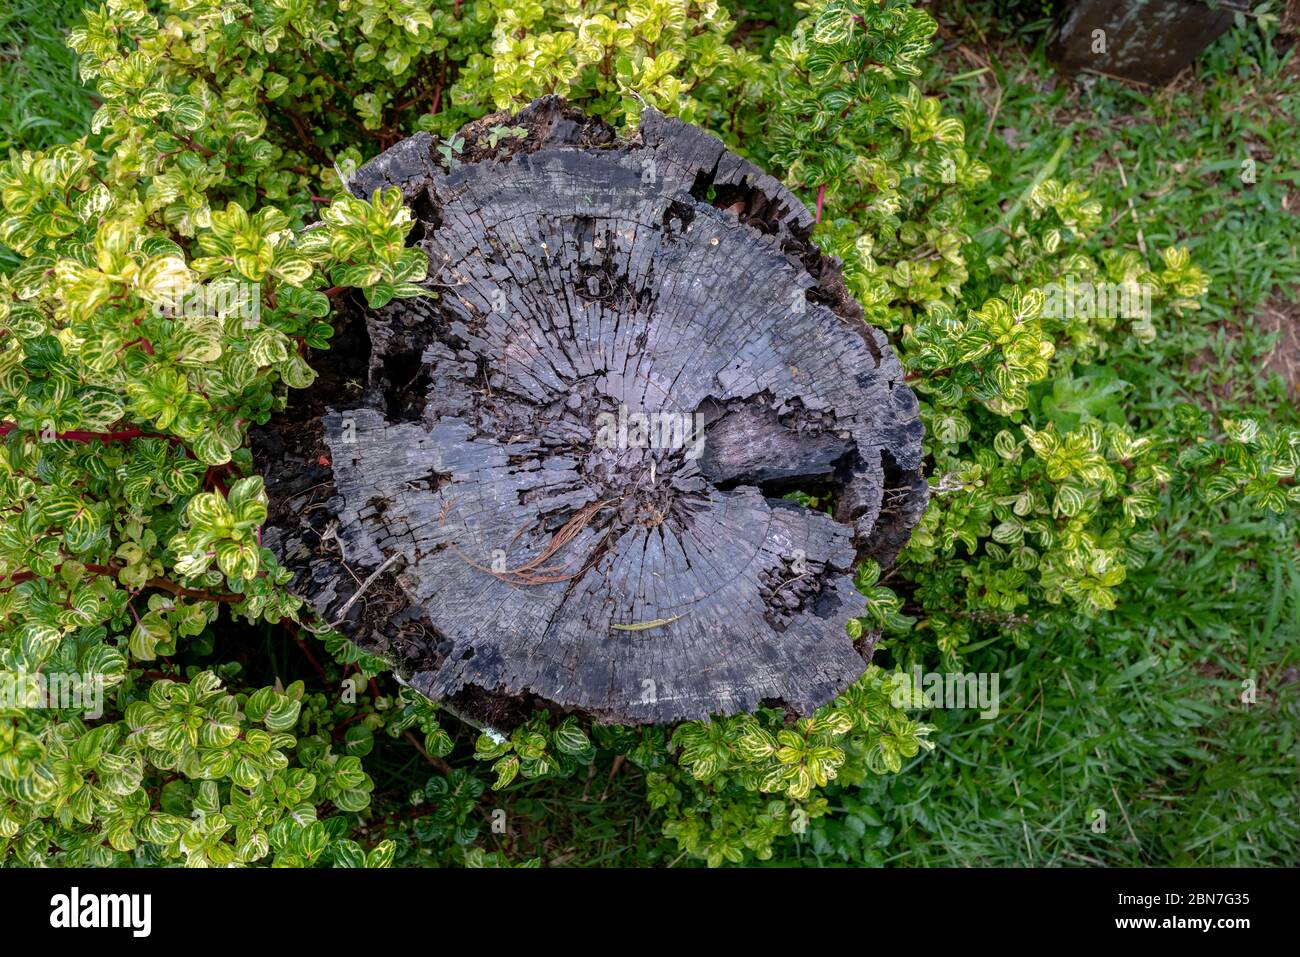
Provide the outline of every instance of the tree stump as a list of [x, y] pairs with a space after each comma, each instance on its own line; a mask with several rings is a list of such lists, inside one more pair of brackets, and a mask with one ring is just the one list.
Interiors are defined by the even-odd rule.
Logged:
[[[333, 350], [315, 358], [323, 376], [255, 437], [255, 457], [273, 502], [266, 542], [297, 572], [297, 591], [362, 647], [385, 654], [419, 692], [501, 727], [521, 719], [540, 701], [614, 723], [662, 723], [747, 711], [774, 702], [804, 714], [833, 698], [863, 673], [877, 636], [851, 639], [845, 625], [866, 610], [852, 575], [859, 559], [891, 562], [927, 504], [917, 400], [883, 334], [865, 324], [843, 284], [839, 265], [811, 245], [812, 215], [787, 189], [702, 131], [647, 108], [632, 139], [617, 140], [608, 126], [548, 96], [510, 118], [501, 114], [469, 124], [451, 170], [425, 133], [401, 142], [358, 171], [348, 185], [359, 196], [397, 184], [418, 220], [409, 239], [429, 255], [428, 298], [404, 299], [370, 311], [359, 296], [347, 303]], [[819, 509], [789, 498], [795, 490], [817, 496]], [[499, 136], [501, 126], [522, 127], [527, 136]]]

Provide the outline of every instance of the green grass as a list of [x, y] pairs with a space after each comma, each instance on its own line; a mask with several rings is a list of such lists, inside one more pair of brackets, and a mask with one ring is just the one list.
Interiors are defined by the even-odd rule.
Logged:
[[[1166, 543], [1147, 569], [1130, 579], [1128, 600], [1104, 619], [1038, 636], [1027, 655], [1010, 648], [972, 656], [967, 668], [1002, 672], [1003, 708], [996, 721], [981, 721], [963, 712], [935, 712], [937, 750], [897, 776], [839, 796], [842, 813], [795, 853], [810, 861], [862, 860], [915, 865], [1248, 864], [1296, 862], [1297, 684], [1284, 689], [1300, 643], [1300, 572], [1282, 529], [1265, 521], [1227, 522], [1209, 535], [1186, 517], [1163, 526]], [[1240, 701], [1246, 677], [1257, 682], [1256, 704]], [[1105, 832], [1093, 831], [1097, 809], [1105, 812]]]
[[[1003, 704], [997, 720], [981, 721], [971, 712], [933, 711], [937, 748], [894, 776], [832, 790], [834, 813], [779, 849], [773, 865], [1015, 866], [1299, 864], [1300, 578], [1294, 522], [1229, 507], [1182, 515], [1168, 502], [1156, 526], [1163, 542], [1146, 568], [1130, 576], [1119, 608], [1102, 617], [1039, 631], [1024, 650], [1007, 641], [992, 643], [963, 661], [965, 670], [1000, 672]], [[1083, 181], [1112, 214], [1097, 236], [1098, 244], [1139, 250], [1138, 229], [1149, 251], [1184, 244], [1214, 281], [1204, 306], [1137, 353], [1112, 353], [1107, 362], [1129, 386], [1125, 410], [1143, 428], [1158, 427], [1176, 402], [1195, 401], [1219, 413], [1295, 423], [1300, 417], [1283, 381], [1262, 371], [1276, 337], [1253, 320], [1266, 301], [1294, 302], [1300, 283], [1300, 144], [1293, 131], [1300, 110], [1300, 80], [1293, 66], [1251, 27], [1227, 35], [1201, 59], [1195, 78], [1163, 92], [1100, 79], [1083, 87], [1057, 77], [1039, 47], [1041, 32], [998, 41], [987, 22], [950, 26], [958, 35], [937, 60], [928, 84], [967, 124], [969, 148], [992, 166], [983, 220], [997, 221], [1000, 201], [1020, 194], [1057, 151], [1064, 133], [1074, 123], [1056, 175]], [[558, 822], [551, 825], [574, 861], [611, 851], [597, 835]], [[590, 810], [569, 787], [551, 786], [548, 820], [581, 822]], [[657, 863], [672, 857], [629, 839], [609, 863]], [[1237, 175], [1247, 154], [1256, 158], [1257, 183], [1244, 185]], [[959, 42], [989, 62], [984, 70], [955, 49]], [[1240, 701], [1247, 678], [1256, 682], [1255, 704]], [[635, 795], [640, 785], [633, 774], [618, 793]]]
[[[87, 133], [94, 108], [90, 92], [80, 84], [75, 54], [65, 44], [66, 33], [79, 19], [84, 0], [7, 0], [0, 8], [0, 157], [7, 157], [11, 151], [38, 149], [77, 138]], [[0, 243], [0, 271], [13, 267], [18, 261], [13, 252]]]
[[[970, 712], [933, 712], [938, 749], [895, 777], [838, 792], [836, 815], [789, 848], [790, 858], [806, 864], [983, 865], [1271, 865], [1299, 863], [1300, 583], [1294, 517], [1264, 518], [1231, 508], [1181, 515], [1169, 506], [1157, 524], [1163, 543], [1146, 568], [1130, 576], [1122, 603], [1112, 614], [1037, 634], [1026, 652], [1001, 642], [969, 656], [965, 670], [1001, 672], [1003, 709], [996, 721], [980, 721]], [[1300, 111], [1300, 72], [1250, 25], [1221, 39], [1199, 62], [1195, 77], [1159, 92], [1100, 78], [1083, 86], [1056, 77], [1032, 38], [1008, 42], [992, 37], [993, 23], [962, 22], [930, 80], [931, 90], [964, 118], [972, 151], [993, 167], [986, 203], [1017, 195], [1056, 152], [1065, 128], [1073, 124], [1057, 176], [1080, 180], [1113, 214], [1096, 238], [1108, 246], [1139, 249], [1138, 229], [1149, 250], [1184, 243], [1213, 280], [1204, 311], [1167, 330], [1143, 354], [1113, 354], [1107, 363], [1131, 386], [1125, 409], [1145, 427], [1161, 422], [1174, 402], [1193, 401], [1220, 413], [1295, 423], [1298, 410], [1284, 383], [1262, 369], [1276, 337], [1254, 320], [1266, 301], [1294, 302], [1300, 289], [1300, 145], [1293, 128]], [[1241, 160], [1255, 158], [1257, 183], [1240, 182]], [[1257, 683], [1255, 704], [1240, 701], [1247, 678]]]
[[[989, 70], [952, 83], [933, 77], [933, 90], [962, 115], [968, 130], [968, 148], [993, 168], [985, 196], [990, 205], [1026, 186], [1055, 150], [1067, 125], [1074, 130], [1056, 175], [1083, 183], [1111, 214], [1096, 237], [1098, 244], [1139, 250], [1138, 231], [1149, 251], [1175, 244], [1187, 246], [1213, 283], [1202, 315], [1176, 329], [1163, 330], [1153, 355], [1144, 350], [1145, 370], [1123, 369], [1130, 381], [1153, 388], [1155, 399], [1203, 400], [1212, 410], [1257, 407], [1285, 415], [1285, 389], [1259, 381], [1254, 373], [1271, 348], [1271, 337], [1250, 320], [1271, 297], [1294, 303], [1300, 295], [1300, 142], [1295, 135], [1295, 117], [1300, 114], [1300, 67], [1250, 27], [1229, 33], [1200, 59], [1195, 77], [1160, 92], [1099, 78], [1085, 85], [1062, 80], [1048, 67], [1042, 52], [1015, 43], [985, 51]], [[961, 69], [971, 73], [970, 61], [951, 52], [943, 59], [950, 75]], [[1254, 159], [1256, 182], [1247, 186], [1240, 178], [1244, 159]]]
[[87, 131], [93, 108], [89, 92], [80, 85], [75, 54], [64, 45], [66, 30], [77, 21], [84, 4], [81, 0], [7, 0], [0, 10], [0, 155], [12, 149], [34, 149], [76, 138]]

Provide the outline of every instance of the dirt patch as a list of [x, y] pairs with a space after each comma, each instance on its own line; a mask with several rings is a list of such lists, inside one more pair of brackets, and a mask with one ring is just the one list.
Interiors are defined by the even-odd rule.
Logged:
[[1286, 0], [1281, 18], [1280, 30], [1284, 33], [1295, 35], [1300, 34], [1300, 0]]
[[[1216, 411], [1219, 403], [1229, 402], [1233, 394], [1234, 382], [1232, 377], [1212, 345], [1207, 345], [1201, 349], [1188, 360], [1187, 369], [1194, 376], [1203, 373], [1207, 373], [1205, 385], [1206, 391], [1214, 396], [1217, 401], [1205, 407], [1211, 411]], [[1240, 340], [1243, 331], [1233, 322], [1219, 322], [1211, 327], [1216, 337], [1220, 335], [1232, 340]]]
[[[1293, 398], [1300, 397], [1300, 303], [1290, 303], [1276, 297], [1267, 303], [1246, 324], [1265, 334], [1278, 333], [1277, 339], [1268, 355], [1258, 357], [1258, 375], [1257, 384], [1261, 385], [1275, 373], [1285, 381]], [[1207, 345], [1187, 360], [1187, 369], [1192, 375], [1207, 374], [1205, 389], [1220, 403], [1230, 402], [1241, 387], [1251, 388], [1230, 373], [1234, 363], [1245, 357], [1238, 356], [1225, 364], [1212, 345]], [[1216, 323], [1211, 328], [1213, 335], [1240, 341], [1247, 330], [1241, 324], [1229, 321]]]
[[1300, 304], [1273, 300], [1255, 317], [1260, 329], [1267, 332], [1280, 334], [1264, 366], [1265, 374], [1275, 373], [1282, 377], [1290, 386], [1293, 394], [1300, 394]]

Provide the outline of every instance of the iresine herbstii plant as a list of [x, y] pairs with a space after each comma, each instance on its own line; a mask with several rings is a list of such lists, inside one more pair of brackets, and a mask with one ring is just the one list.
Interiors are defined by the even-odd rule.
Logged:
[[[638, 768], [657, 827], [684, 852], [713, 864], [763, 858], [830, 808], [822, 789], [896, 771], [925, 747], [929, 727], [892, 701], [890, 675], [878, 667], [816, 714], [791, 720], [780, 710], [668, 728], [616, 728], [541, 712], [506, 733], [468, 727], [406, 688], [385, 695], [386, 663], [361, 654], [287, 592], [288, 575], [259, 541], [268, 503], [246, 447], [248, 434], [329, 361], [332, 302], [358, 288], [372, 306], [419, 293], [425, 257], [405, 246], [410, 217], [395, 190], [360, 200], [338, 193], [340, 173], [419, 127], [437, 132], [448, 165], [465, 145], [450, 138], [464, 121], [556, 91], [619, 127], [633, 123], [643, 101], [711, 129], [796, 188], [820, 217], [814, 239], [844, 260], [848, 283], [873, 324], [891, 330], [924, 408], [934, 501], [888, 581], [869, 564], [857, 576], [870, 610], [853, 628], [887, 630], [897, 667], [1006, 633], [1029, 642], [1035, 621], [1108, 608], [1142, 554], [1160, 500], [1240, 497], [1277, 513], [1295, 505], [1299, 436], [1177, 408], [1161, 433], [1137, 434], [1125, 423], [1119, 385], [1095, 364], [1113, 352], [1137, 350], [1205, 290], [1204, 276], [1175, 248], [1154, 266], [1136, 253], [1094, 252], [1101, 211], [1080, 188], [1045, 177], [987, 223], [973, 200], [990, 171], [964, 150], [965, 130], [916, 85], [936, 24], [902, 0], [803, 3], [793, 32], [764, 47], [736, 41], [725, 6], [692, 0], [419, 3], [412, 0], [289, 0], [271, 3], [119, 0], [90, 10], [70, 39], [99, 104], [88, 137], [38, 153], [14, 154], [0, 170], [0, 238], [17, 259], [0, 279], [0, 664], [16, 692], [0, 700], [0, 859], [26, 864], [245, 864], [528, 863], [527, 857], [485, 847], [484, 808], [609, 765]], [[1141, 286], [1155, 306], [1131, 318], [1092, 306], [1061, 308], [1056, 289]], [[422, 787], [377, 790], [368, 758], [385, 747], [408, 747], [431, 772]], [[244, 647], [248, 635], [290, 635], [284, 645], [312, 666], [313, 678], [286, 684]], [[104, 688], [102, 716], [49, 700], [41, 675], [92, 675]], [[507, 121], [484, 136], [514, 136]]]
[[[725, 5], [714, 0], [679, 0], [633, 3], [567, 0], [492, 0], [480, 5], [488, 11], [492, 26], [490, 54], [471, 54], [452, 90], [453, 103], [480, 114], [485, 107], [503, 109], [521, 106], [542, 95], [554, 93], [584, 104], [584, 109], [616, 121], [635, 123], [646, 103], [699, 124], [710, 109], [719, 109], [744, 86], [746, 66], [757, 72], [758, 60], [753, 54], [727, 44], [734, 23]], [[456, 116], [427, 124], [448, 134], [455, 129]]]
[[896, 328], [909, 381], [921, 396], [932, 467], [933, 502], [896, 571], [911, 600], [885, 627], [931, 638], [948, 661], [976, 639], [1009, 633], [1022, 641], [1056, 609], [1093, 615], [1112, 607], [1128, 569], [1139, 566], [1153, 539], [1143, 526], [1169, 493], [1212, 502], [1240, 493], [1253, 505], [1279, 513], [1300, 502], [1294, 482], [1299, 436], [1289, 429], [1266, 435], [1257, 423], [1218, 423], [1223, 437], [1212, 440], [1212, 424], [1192, 406], [1178, 408], [1162, 435], [1134, 435], [1118, 404], [1124, 385], [1095, 365], [1112, 353], [1139, 350], [1167, 323], [1196, 308], [1208, 282], [1183, 249], [1165, 249], [1155, 270], [1136, 251], [1095, 250], [1094, 236], [1103, 212], [1081, 187], [1042, 176], [986, 225], [969, 208], [970, 196], [990, 175], [986, 166], [966, 154], [964, 129], [914, 84], [935, 26], [927, 14], [903, 2], [834, 2], [799, 5], [809, 15], [772, 50], [778, 69], [767, 86], [774, 133], [750, 148], [816, 205], [821, 222], [816, 238], [844, 259], [848, 282], [874, 325]]
[[[133, 667], [175, 654], [216, 619], [221, 604], [251, 621], [297, 618], [300, 603], [283, 589], [288, 577], [258, 541], [267, 508], [259, 476], [245, 476], [247, 427], [269, 414], [279, 382], [303, 388], [313, 380], [302, 346], [323, 346], [329, 336], [327, 277], [366, 288], [373, 301], [417, 293], [425, 258], [403, 246], [410, 215], [396, 190], [367, 202], [341, 197], [329, 207], [319, 229], [294, 233], [285, 215], [269, 207], [250, 215], [236, 202], [212, 211], [188, 243], [165, 225], [167, 193], [152, 194], [135, 170], [100, 162], [83, 143], [16, 158], [0, 177], [6, 215], [0, 234], [25, 260], [0, 282], [3, 321], [0, 477], [6, 520], [0, 528], [0, 615], [6, 623], [2, 663], [8, 682], [24, 685], [34, 676], [73, 672], [102, 681], [120, 719], [90, 726], [56, 712], [8, 711], [3, 732], [3, 836], [12, 853], [29, 863], [44, 862], [54, 844], [73, 862], [104, 864], [145, 846], [144, 860], [181, 856], [189, 863], [253, 862], [273, 849], [282, 863], [313, 861], [328, 843], [312, 821], [286, 815], [310, 796], [356, 810], [370, 784], [355, 758], [317, 756], [307, 768], [289, 768], [302, 687], [268, 688], [232, 696], [211, 671], [146, 682]], [[173, 317], [168, 309], [202, 282], [252, 284], [260, 317], [251, 325], [243, 312]], [[176, 801], [150, 804], [150, 787], [171, 774], [183, 778], [196, 819], [175, 814]]]

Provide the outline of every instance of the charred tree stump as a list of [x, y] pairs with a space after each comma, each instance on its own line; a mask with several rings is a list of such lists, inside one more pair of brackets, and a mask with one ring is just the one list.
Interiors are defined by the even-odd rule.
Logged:
[[[467, 146], [450, 171], [423, 133], [398, 144], [358, 171], [348, 185], [358, 196], [397, 184], [418, 220], [410, 239], [429, 255], [432, 298], [404, 299], [370, 311], [358, 297], [347, 306], [333, 350], [316, 358], [323, 377], [255, 438], [255, 455], [273, 501], [267, 541], [298, 574], [297, 591], [362, 647], [386, 655], [416, 690], [501, 726], [524, 716], [538, 700], [613, 722], [667, 722], [741, 712], [775, 701], [803, 714], [830, 700], [863, 672], [876, 636], [851, 640], [845, 624], [865, 611], [852, 576], [860, 558], [891, 562], [927, 503], [917, 402], [884, 336], [864, 323], [841, 278], [839, 265], [810, 244], [811, 215], [788, 190], [702, 131], [648, 109], [634, 138], [617, 141], [608, 127], [548, 96], [513, 117], [491, 116], [462, 130]], [[487, 130], [506, 122], [528, 132], [488, 147]], [[787, 498], [796, 489], [819, 497], [819, 509]]]

